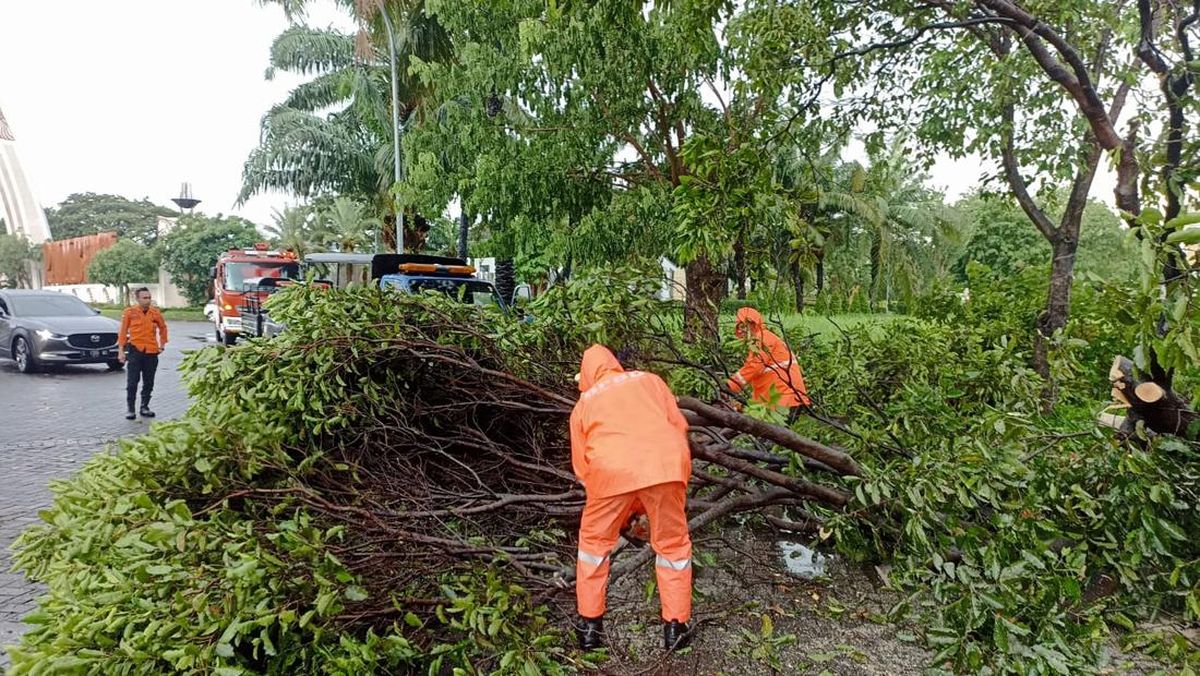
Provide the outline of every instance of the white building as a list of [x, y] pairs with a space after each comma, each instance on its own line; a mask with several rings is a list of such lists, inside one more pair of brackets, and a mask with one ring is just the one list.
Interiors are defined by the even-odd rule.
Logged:
[[0, 217], [5, 221], [7, 233], [24, 236], [33, 244], [41, 244], [51, 238], [49, 227], [42, 207], [35, 197], [18, 157], [14, 136], [1, 110], [0, 112]]

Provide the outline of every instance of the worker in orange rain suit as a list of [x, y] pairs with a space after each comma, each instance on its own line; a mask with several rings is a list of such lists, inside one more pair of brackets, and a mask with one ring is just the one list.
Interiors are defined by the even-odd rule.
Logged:
[[570, 423], [573, 470], [585, 487], [586, 499], [580, 527], [576, 582], [578, 608], [581, 619], [578, 634], [581, 649], [592, 650], [603, 647], [603, 623], [611, 552], [617, 543], [620, 530], [637, 513], [645, 513], [649, 520], [651, 545], [656, 554], [656, 572], [664, 623], [664, 647], [669, 650], [685, 647], [689, 641], [692, 584], [691, 545], [686, 514], [686, 485], [692, 469], [687, 436], [688, 425], [665, 381], [651, 373], [624, 370], [606, 346], [594, 345], [584, 352], [578, 379], [581, 396], [572, 413]]
[[750, 348], [743, 366], [726, 384], [732, 392], [739, 392], [749, 385], [752, 400], [776, 408], [792, 409], [794, 417], [797, 407], [811, 405], [801, 368], [796, 358], [783, 340], [766, 328], [762, 315], [756, 309], [744, 307], [738, 310], [736, 317], [736, 337], [748, 340]]

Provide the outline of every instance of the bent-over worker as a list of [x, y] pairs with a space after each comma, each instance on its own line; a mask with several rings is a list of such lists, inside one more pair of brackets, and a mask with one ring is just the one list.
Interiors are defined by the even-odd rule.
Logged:
[[747, 387], [751, 388], [751, 399], [775, 409], [790, 409], [794, 412], [797, 407], [811, 405], [801, 368], [797, 360], [785, 342], [766, 327], [762, 316], [756, 309], [744, 307], [739, 309], [736, 316], [736, 336], [747, 340], [750, 347], [743, 365], [726, 385], [732, 392], [739, 392]]
[[608, 348], [595, 344], [584, 353], [578, 378], [581, 396], [572, 413], [570, 423], [573, 470], [585, 487], [586, 499], [580, 527], [576, 583], [578, 609], [581, 619], [578, 634], [581, 649], [593, 650], [603, 646], [603, 623], [611, 552], [618, 542], [620, 531], [635, 513], [644, 512], [649, 521], [650, 542], [656, 556], [656, 573], [664, 624], [664, 647], [669, 650], [685, 647], [689, 641], [692, 585], [691, 546], [686, 513], [686, 485], [692, 469], [687, 436], [688, 425], [665, 381], [651, 373], [624, 370]]

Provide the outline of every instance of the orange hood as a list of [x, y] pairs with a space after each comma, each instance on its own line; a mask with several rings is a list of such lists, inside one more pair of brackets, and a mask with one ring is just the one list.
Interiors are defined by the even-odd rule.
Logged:
[[610, 375], [623, 373], [624, 370], [612, 352], [606, 347], [597, 344], [590, 347], [585, 351], [581, 363], [579, 383], [579, 392], [585, 392], [602, 379]]
[[758, 337], [762, 336], [765, 322], [762, 316], [755, 308], [743, 307], [738, 310], [736, 314], [736, 325], [735, 332], [738, 337], [745, 337], [744, 331], [748, 328], [750, 337]]

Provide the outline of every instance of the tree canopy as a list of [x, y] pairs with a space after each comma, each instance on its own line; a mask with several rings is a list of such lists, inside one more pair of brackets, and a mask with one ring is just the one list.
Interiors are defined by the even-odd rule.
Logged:
[[131, 284], [139, 283], [157, 283], [159, 276], [160, 258], [157, 251], [131, 240], [119, 240], [116, 244], [96, 254], [88, 265], [87, 277], [90, 282], [119, 288], [124, 300], [128, 301]]
[[155, 244], [158, 236], [158, 217], [174, 217], [179, 214], [171, 209], [157, 205], [144, 198], [136, 201], [116, 195], [89, 193], [78, 193], [71, 195], [55, 207], [46, 210], [46, 214], [52, 237], [59, 240], [106, 232], [116, 232], [119, 238], [127, 238], [147, 246]]
[[262, 239], [253, 223], [239, 217], [218, 215], [214, 217], [197, 214], [181, 217], [176, 228], [162, 238], [160, 244], [163, 265], [192, 306], [202, 305], [212, 296], [211, 281], [211, 270], [219, 254], [232, 249], [250, 247]]

